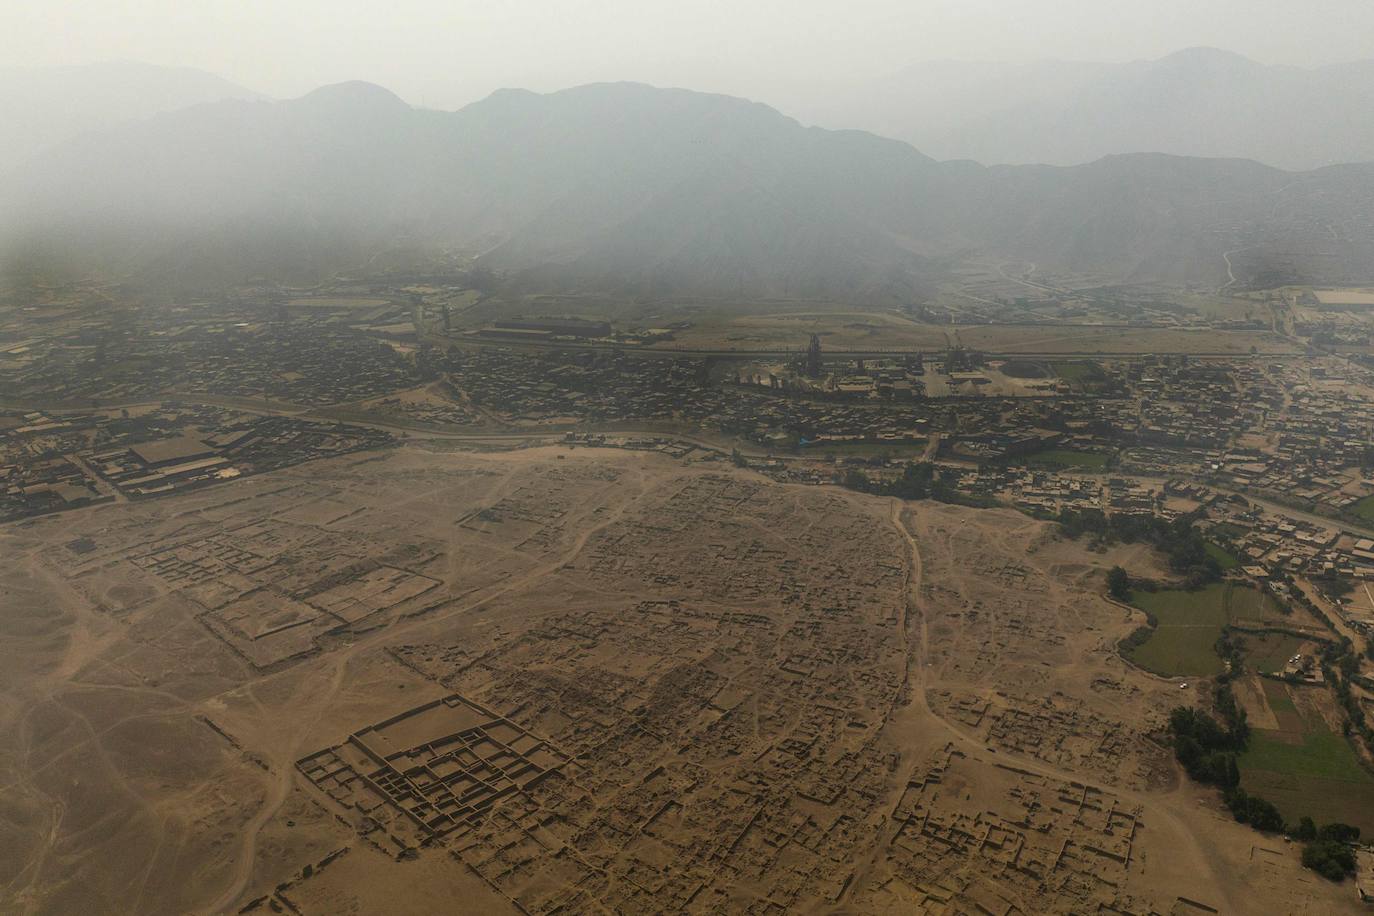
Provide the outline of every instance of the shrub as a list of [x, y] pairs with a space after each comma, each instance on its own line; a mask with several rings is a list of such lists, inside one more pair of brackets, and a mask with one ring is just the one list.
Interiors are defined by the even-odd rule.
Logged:
[[1302, 865], [1335, 882], [1339, 882], [1355, 870], [1355, 859], [1352, 850], [1343, 843], [1333, 840], [1317, 840], [1305, 846], [1302, 855]]
[[1225, 801], [1237, 822], [1247, 823], [1258, 830], [1266, 832], [1281, 832], [1284, 827], [1283, 817], [1269, 801], [1249, 794], [1243, 789], [1236, 787], [1227, 790], [1224, 796]]
[[1112, 597], [1120, 601], [1125, 601], [1129, 597], [1131, 585], [1130, 577], [1126, 570], [1119, 565], [1112, 567], [1107, 576], [1108, 591]]

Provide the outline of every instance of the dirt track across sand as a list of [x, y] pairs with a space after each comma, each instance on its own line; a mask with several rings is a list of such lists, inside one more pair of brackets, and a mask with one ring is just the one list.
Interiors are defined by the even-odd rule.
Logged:
[[832, 488], [779, 485], [722, 461], [592, 449], [467, 454], [412, 446], [388, 454], [335, 459], [158, 501], [111, 504], [1, 527], [0, 704], [0, 909], [17, 912], [389, 912], [403, 898], [418, 912], [445, 912], [457, 898], [482, 911], [739, 910], [752, 906], [853, 912], [953, 910], [1173, 912], [1185, 898], [1228, 912], [1338, 912], [1354, 901], [1299, 868], [1294, 853], [1229, 820], [1210, 795], [1182, 781], [1154, 736], [1179, 690], [1123, 664], [1113, 646], [1137, 622], [1099, 597], [1101, 571], [1115, 562], [1148, 573], [1154, 560], [1141, 548], [1094, 555], [1018, 513], [878, 499]]

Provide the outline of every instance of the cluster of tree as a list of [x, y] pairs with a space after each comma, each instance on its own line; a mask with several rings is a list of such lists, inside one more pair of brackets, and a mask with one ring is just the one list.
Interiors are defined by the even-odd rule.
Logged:
[[914, 462], [906, 465], [901, 476], [891, 480], [875, 480], [856, 468], [850, 467], [845, 473], [842, 482], [845, 487], [863, 492], [912, 500], [932, 499], [940, 502], [984, 508], [997, 504], [993, 500], [961, 492], [943, 480], [935, 465], [927, 462]]
[[1316, 577], [1312, 580], [1330, 600], [1336, 601], [1350, 594], [1354, 588], [1353, 582], [1348, 578], [1333, 573], [1328, 575]]
[[500, 288], [501, 278], [488, 266], [484, 264], [475, 264], [466, 271], [462, 278], [466, 286], [477, 291], [484, 296], [492, 294]]
[[1265, 832], [1282, 832], [1286, 826], [1281, 814], [1273, 804], [1257, 796], [1251, 795], [1237, 785], [1224, 790], [1223, 799], [1237, 822], [1248, 824], [1258, 830]]
[[433, 346], [426, 344], [422, 344], [413, 357], [416, 370], [422, 382], [433, 382], [443, 377], [445, 355], [443, 351]]
[[1249, 728], [1245, 712], [1236, 702], [1229, 683], [1221, 683], [1214, 692], [1214, 703], [1221, 722], [1206, 712], [1185, 706], [1176, 707], [1170, 714], [1169, 731], [1173, 738], [1175, 755], [1192, 780], [1222, 788], [1224, 801], [1237, 821], [1249, 824], [1262, 831], [1281, 831], [1284, 827], [1283, 817], [1271, 803], [1240, 788], [1240, 775], [1236, 757], [1248, 746]]
[[1324, 842], [1353, 843], [1358, 841], [1361, 833], [1360, 828], [1342, 823], [1334, 823], [1328, 824], [1318, 829], [1311, 818], [1304, 816], [1292, 832], [1293, 838], [1305, 842], [1319, 841]]
[[1137, 628], [1120, 642], [1118, 648], [1121, 655], [1129, 657], [1134, 649], [1142, 645], [1149, 640], [1154, 630], [1154, 623], [1150, 622]]
[[1224, 661], [1228, 663], [1227, 673], [1221, 676], [1219, 680], [1224, 683], [1239, 674], [1244, 664], [1244, 639], [1228, 626], [1224, 628], [1214, 647], [1216, 654]]
[[847, 470], [844, 484], [850, 488], [882, 495], [894, 496], [905, 499], [917, 500], [930, 498], [941, 485], [934, 464], [920, 462], [907, 464], [901, 476], [891, 481], [876, 481], [854, 468]]
[[1196, 514], [1183, 515], [1171, 521], [1154, 516], [1127, 515], [1115, 514], [1109, 517], [1099, 509], [1084, 509], [1071, 508], [1062, 510], [1057, 519], [1064, 534], [1075, 539], [1088, 533], [1108, 542], [1118, 541], [1125, 543], [1146, 542], [1167, 556], [1170, 568], [1186, 578], [1190, 586], [1197, 586], [1219, 579], [1222, 571], [1215, 558], [1207, 553], [1205, 539], [1195, 526]]
[[1318, 829], [1310, 817], [1303, 817], [1298, 826], [1291, 831], [1294, 838], [1305, 843], [1302, 855], [1303, 865], [1329, 879], [1339, 882], [1348, 874], [1355, 871], [1355, 856], [1349, 845], [1359, 840], [1360, 828], [1340, 823], [1328, 824]]
[[1355, 868], [1354, 854], [1348, 846], [1360, 838], [1360, 828], [1340, 823], [1329, 824], [1318, 829], [1311, 818], [1305, 816], [1295, 825], [1287, 825], [1282, 815], [1272, 803], [1241, 788], [1236, 756], [1248, 746], [1249, 730], [1244, 709], [1237, 704], [1229, 683], [1223, 679], [1214, 692], [1214, 707], [1220, 720], [1203, 711], [1180, 705], [1170, 712], [1169, 731], [1173, 738], [1176, 757], [1193, 780], [1222, 788], [1224, 802], [1236, 821], [1266, 832], [1285, 832], [1304, 844], [1303, 865], [1332, 880], [1340, 881]]
[[1236, 703], [1229, 684], [1221, 684], [1215, 691], [1214, 699], [1221, 722], [1206, 712], [1183, 706], [1176, 707], [1170, 714], [1169, 730], [1174, 742], [1175, 756], [1191, 778], [1199, 782], [1215, 785], [1227, 790], [1237, 789], [1240, 779], [1236, 757], [1248, 745], [1249, 729], [1245, 711]]
[[[1109, 570], [1107, 577], [1108, 594], [1114, 599], [1123, 602], [1129, 601], [1133, 588], [1138, 586], [1152, 591], [1155, 585], [1148, 580], [1134, 581], [1126, 570], [1118, 565]], [[1137, 628], [1119, 642], [1118, 649], [1123, 656], [1129, 657], [1133, 650], [1149, 640], [1157, 624], [1156, 617], [1145, 609], [1147, 622]]]
[[1344, 843], [1328, 840], [1316, 840], [1305, 845], [1302, 854], [1302, 864], [1332, 881], [1341, 882], [1346, 875], [1355, 871], [1355, 857], [1350, 847]]
[[1272, 572], [1271, 587], [1271, 595], [1273, 591], [1273, 583], [1280, 582], [1287, 586], [1286, 592], [1291, 601], [1301, 606], [1325, 625], [1328, 630], [1339, 632], [1328, 614], [1301, 589], [1296, 586], [1291, 575], [1281, 570], [1276, 570]]
[[1130, 577], [1126, 570], [1119, 565], [1112, 567], [1107, 576], [1108, 591], [1112, 598], [1123, 602], [1129, 599], [1132, 583]]
[[[1359, 658], [1349, 637], [1342, 637], [1340, 641], [1329, 644], [1324, 648], [1321, 659], [1323, 671], [1346, 715], [1344, 726], [1344, 735], [1358, 734], [1368, 747], [1374, 748], [1374, 729], [1370, 725], [1362, 705], [1351, 689], [1351, 681], [1358, 674]], [[1367, 645], [1366, 654], [1371, 650]]]

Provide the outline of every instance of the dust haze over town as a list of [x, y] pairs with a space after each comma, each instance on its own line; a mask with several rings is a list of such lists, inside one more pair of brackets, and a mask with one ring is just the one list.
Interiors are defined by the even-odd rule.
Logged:
[[1374, 896], [1374, 561], [1374, 7], [1356, 2], [794, 2], [205, 2], [71, 0], [3, 10], [0, 20], [0, 702], [0, 912], [309, 914], [552, 913], [1319, 914], [1367, 911]]

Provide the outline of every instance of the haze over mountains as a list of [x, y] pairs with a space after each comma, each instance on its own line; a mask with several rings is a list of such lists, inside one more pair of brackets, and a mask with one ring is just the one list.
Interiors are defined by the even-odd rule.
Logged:
[[1374, 165], [1345, 165], [1296, 175], [1248, 161], [1136, 154], [1071, 167], [985, 167], [969, 162], [939, 162], [905, 143], [861, 132], [808, 128], [764, 105], [728, 97], [624, 83], [591, 85], [544, 95], [508, 89], [456, 112], [417, 110], [378, 86], [349, 82], [285, 102], [230, 98], [67, 139], [0, 179], [0, 199], [19, 261], [39, 251], [122, 276], [195, 287], [261, 275], [298, 280], [354, 269], [403, 253], [420, 261], [441, 252], [471, 255], [530, 288], [562, 288], [642, 294], [789, 295], [908, 299], [966, 254], [995, 255], [1122, 280], [1229, 283], [1227, 252], [1237, 281], [1366, 279], [1374, 254]]
[[0, 136], [0, 173], [51, 147], [87, 131], [101, 129], [206, 102], [258, 97], [254, 92], [211, 73], [193, 69], [162, 67], [133, 62], [111, 62], [90, 65], [40, 68], [0, 68]]
[[1156, 152], [1187, 156], [1247, 158], [1285, 169], [1304, 170], [1332, 164], [1374, 160], [1374, 60], [1309, 69], [1262, 64], [1231, 52], [1195, 47], [1155, 60], [1115, 63], [1048, 61], [1017, 63], [940, 61], [917, 64], [884, 80], [851, 87], [841, 82], [837, 91], [798, 101], [797, 116], [822, 125], [863, 129], [904, 140], [938, 159], [971, 159], [984, 163], [1074, 165], [1114, 154]]

